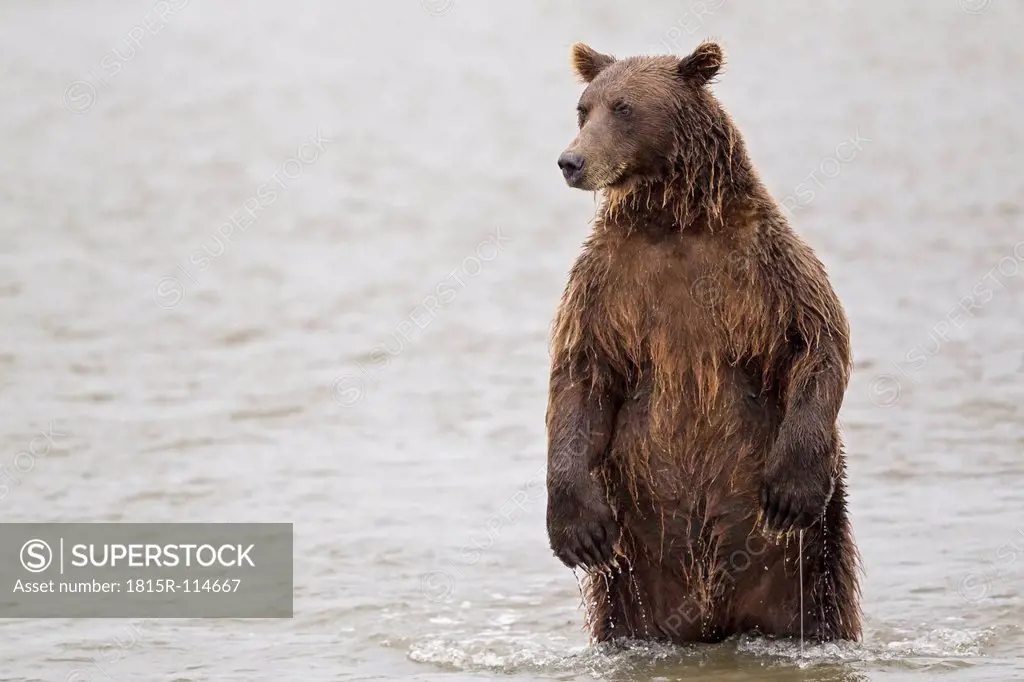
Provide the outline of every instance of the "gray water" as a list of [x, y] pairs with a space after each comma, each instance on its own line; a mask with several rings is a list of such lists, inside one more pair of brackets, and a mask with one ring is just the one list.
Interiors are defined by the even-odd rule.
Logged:
[[[1009, 0], [942, 0], [927, 3], [527, 2], [412, 1], [399, 3], [5, 0], [0, 7], [0, 454], [1, 521], [282, 521], [295, 523], [295, 617], [290, 620], [0, 620], [0, 678], [6, 681], [451, 679], [1012, 680], [1024, 678], [1024, 462], [1022, 456], [1024, 233], [1022, 7]], [[730, 61], [715, 90], [740, 125], [765, 180], [827, 265], [851, 319], [857, 368], [841, 414], [849, 453], [852, 514], [864, 564], [865, 641], [807, 648], [748, 639], [694, 649], [639, 646], [624, 652], [587, 647], [577, 580], [550, 555], [545, 534], [543, 479], [548, 326], [594, 209], [594, 196], [565, 188], [554, 160], [574, 134], [577, 85], [567, 66], [568, 45], [580, 39], [610, 53], [685, 52], [706, 36], [722, 40]]]

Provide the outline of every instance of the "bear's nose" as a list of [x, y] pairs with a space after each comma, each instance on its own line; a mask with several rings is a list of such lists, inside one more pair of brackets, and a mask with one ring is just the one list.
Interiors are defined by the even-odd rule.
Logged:
[[584, 160], [580, 155], [570, 152], [563, 152], [558, 160], [558, 165], [562, 171], [567, 183], [572, 184], [578, 180], [584, 165]]

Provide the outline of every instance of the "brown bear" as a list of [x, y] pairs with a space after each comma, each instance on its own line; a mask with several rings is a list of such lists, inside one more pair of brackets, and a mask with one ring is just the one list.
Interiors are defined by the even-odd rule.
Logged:
[[587, 86], [578, 103], [579, 134], [558, 160], [569, 186], [604, 193], [590, 234], [573, 268], [554, 323], [548, 412], [547, 526], [553, 552], [565, 565], [586, 569], [587, 626], [596, 642], [631, 637], [676, 642], [714, 642], [739, 633], [824, 640], [860, 638], [858, 557], [846, 509], [845, 460], [836, 420], [851, 371], [848, 322], [821, 263], [789, 225], [755, 171], [738, 129], [707, 87], [724, 63], [720, 46], [705, 42], [686, 58], [663, 56], [616, 59], [578, 43], [572, 47], [573, 68]]

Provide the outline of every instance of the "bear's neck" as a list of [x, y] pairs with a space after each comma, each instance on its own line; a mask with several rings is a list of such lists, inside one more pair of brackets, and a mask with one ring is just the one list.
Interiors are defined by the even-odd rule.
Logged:
[[737, 215], [748, 216], [751, 211], [774, 204], [757, 176], [738, 131], [727, 121], [699, 137], [680, 135], [678, 147], [682, 150], [662, 177], [636, 179], [627, 187], [606, 189], [598, 217], [598, 225], [608, 229], [662, 233], [705, 231], [714, 232], [727, 229]]

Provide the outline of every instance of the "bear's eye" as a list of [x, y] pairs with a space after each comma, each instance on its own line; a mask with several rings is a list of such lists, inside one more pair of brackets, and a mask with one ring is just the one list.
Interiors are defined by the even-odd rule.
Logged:
[[617, 100], [612, 107], [613, 113], [620, 118], [628, 118], [632, 112], [632, 108], [625, 102], [621, 100]]
[[577, 112], [578, 125], [581, 129], [587, 117], [587, 110], [581, 106], [577, 106]]

